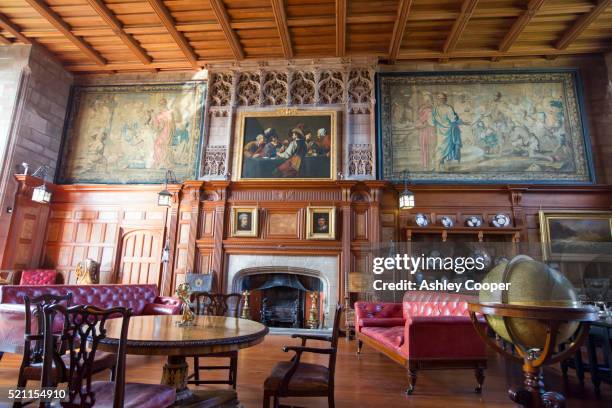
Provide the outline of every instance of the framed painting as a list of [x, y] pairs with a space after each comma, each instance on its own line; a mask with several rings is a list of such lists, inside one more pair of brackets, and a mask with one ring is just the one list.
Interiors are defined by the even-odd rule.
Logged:
[[336, 225], [335, 220], [335, 215], [336, 211], [335, 207], [307, 207], [307, 221], [306, 219], [307, 226], [306, 230], [307, 234], [307, 239], [330, 240], [335, 239], [335, 229]]
[[336, 111], [302, 111], [293, 109], [263, 112], [243, 112], [239, 114], [236, 138], [236, 144], [238, 163], [237, 180], [334, 180], [336, 176], [336, 152], [337, 146]]
[[202, 140], [206, 83], [201, 81], [192, 81], [184, 83], [140, 85], [80, 86], [74, 88], [64, 139], [62, 156], [58, 179], [59, 183], [164, 183], [167, 168], [172, 170], [179, 181], [196, 178]]
[[258, 207], [252, 206], [242, 206], [240, 207], [232, 207], [231, 212], [231, 236], [236, 237], [258, 237]]
[[612, 212], [572, 211], [558, 212], [550, 211], [539, 211], [541, 234], [542, 254], [544, 260], [587, 261], [595, 259], [612, 259]]
[[388, 180], [402, 180], [405, 174], [412, 183], [514, 183], [585, 184], [595, 182], [588, 133], [582, 101], [580, 79], [577, 70], [556, 70], [552, 71], [512, 71], [417, 73], [382, 73], [377, 76], [379, 177]]

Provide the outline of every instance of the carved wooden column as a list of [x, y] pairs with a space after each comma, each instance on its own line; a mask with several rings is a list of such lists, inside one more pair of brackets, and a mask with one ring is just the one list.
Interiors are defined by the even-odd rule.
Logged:
[[381, 244], [381, 233], [380, 210], [383, 193], [383, 189], [389, 184], [385, 181], [366, 181], [365, 184], [369, 188], [371, 200], [370, 207], [370, 244], [371, 248], [375, 248]]
[[355, 181], [337, 181], [337, 183], [341, 189], [341, 195], [342, 199], [341, 203], [342, 227], [342, 247], [340, 267], [341, 275], [341, 279], [339, 279], [339, 299], [343, 299], [343, 302], [346, 304], [348, 300], [348, 277], [351, 267], [351, 242], [353, 238], [352, 219], [351, 196], [352, 189], [356, 183]]
[[182, 185], [177, 184], [167, 186], [168, 191], [172, 194], [172, 203], [171, 207], [167, 208], [165, 231], [165, 238], [162, 244], [164, 248], [168, 242], [169, 246], [169, 257], [167, 265], [167, 268], [163, 268], [163, 262], [162, 265], [162, 270], [160, 288], [160, 293], [164, 295], [171, 295], [173, 291], [172, 285], [174, 273], [177, 231], [178, 225], [178, 216], [179, 208], [182, 197]]
[[214, 201], [214, 222], [213, 245], [211, 256], [211, 270], [216, 274], [217, 290], [222, 292], [224, 285], [224, 256], [223, 243], [225, 227], [225, 208], [227, 201], [227, 190], [230, 184], [230, 181], [213, 181], [205, 184], [205, 192], [207, 196], [207, 201]]
[[195, 271], [196, 239], [199, 225], [201, 188], [204, 181], [187, 181], [183, 183], [181, 200], [179, 204], [177, 220], [176, 236], [173, 254], [174, 258], [171, 285], [166, 293], [173, 293], [177, 283], [182, 281], [177, 279], [178, 274], [179, 275]]
[[521, 228], [520, 236], [521, 234], [520, 240], [524, 242], [528, 242], [528, 228], [524, 211], [522, 204], [523, 193], [528, 190], [525, 188], [515, 188], [509, 187], [509, 193], [512, 211], [512, 217], [516, 227]]

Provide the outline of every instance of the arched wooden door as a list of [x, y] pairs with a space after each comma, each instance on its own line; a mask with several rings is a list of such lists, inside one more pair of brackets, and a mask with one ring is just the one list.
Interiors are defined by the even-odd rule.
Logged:
[[125, 232], [122, 236], [121, 241], [121, 255], [119, 263], [119, 268], [118, 283], [125, 284], [153, 284], [160, 285], [161, 254], [162, 252], [162, 231], [150, 229], [140, 229]]

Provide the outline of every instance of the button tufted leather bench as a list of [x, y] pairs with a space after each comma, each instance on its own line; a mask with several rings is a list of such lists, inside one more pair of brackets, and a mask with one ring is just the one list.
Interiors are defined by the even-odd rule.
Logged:
[[159, 296], [157, 286], [150, 284], [139, 284], [125, 285], [112, 284], [108, 285], [8, 285], [0, 286], [0, 352], [7, 352], [20, 353], [23, 347], [24, 321], [25, 312], [23, 304], [23, 296], [35, 297], [45, 293], [61, 295], [73, 293], [73, 305], [92, 305], [103, 308], [118, 307], [132, 308], [133, 315], [145, 315], [180, 314], [182, 305], [179, 299]]
[[484, 370], [487, 364], [485, 345], [476, 332], [470, 319], [466, 304], [473, 298], [450, 293], [408, 291], [404, 296], [403, 303], [364, 302], [360, 301], [355, 303], [355, 323], [359, 355], [364, 343], [374, 348], [407, 368], [409, 381], [408, 394], [413, 392], [416, 382], [418, 369], [474, 369], [478, 385], [475, 391], [480, 393], [484, 379]]

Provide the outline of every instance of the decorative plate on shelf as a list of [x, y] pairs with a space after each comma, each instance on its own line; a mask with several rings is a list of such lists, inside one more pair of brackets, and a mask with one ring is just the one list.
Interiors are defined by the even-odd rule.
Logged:
[[446, 228], [452, 228], [454, 225], [454, 223], [452, 219], [448, 216], [442, 216], [440, 220], [443, 227]]
[[510, 225], [510, 218], [506, 214], [500, 213], [495, 215], [491, 222], [491, 225], [497, 228], [501, 228], [506, 227]]
[[465, 221], [466, 226], [471, 227], [478, 227], [482, 225], [482, 219], [478, 217], [474, 216], [469, 216], [471, 217], [467, 217]]
[[418, 213], [415, 218], [415, 223], [420, 227], [424, 227], [428, 226], [429, 222], [427, 216], [421, 213]]

